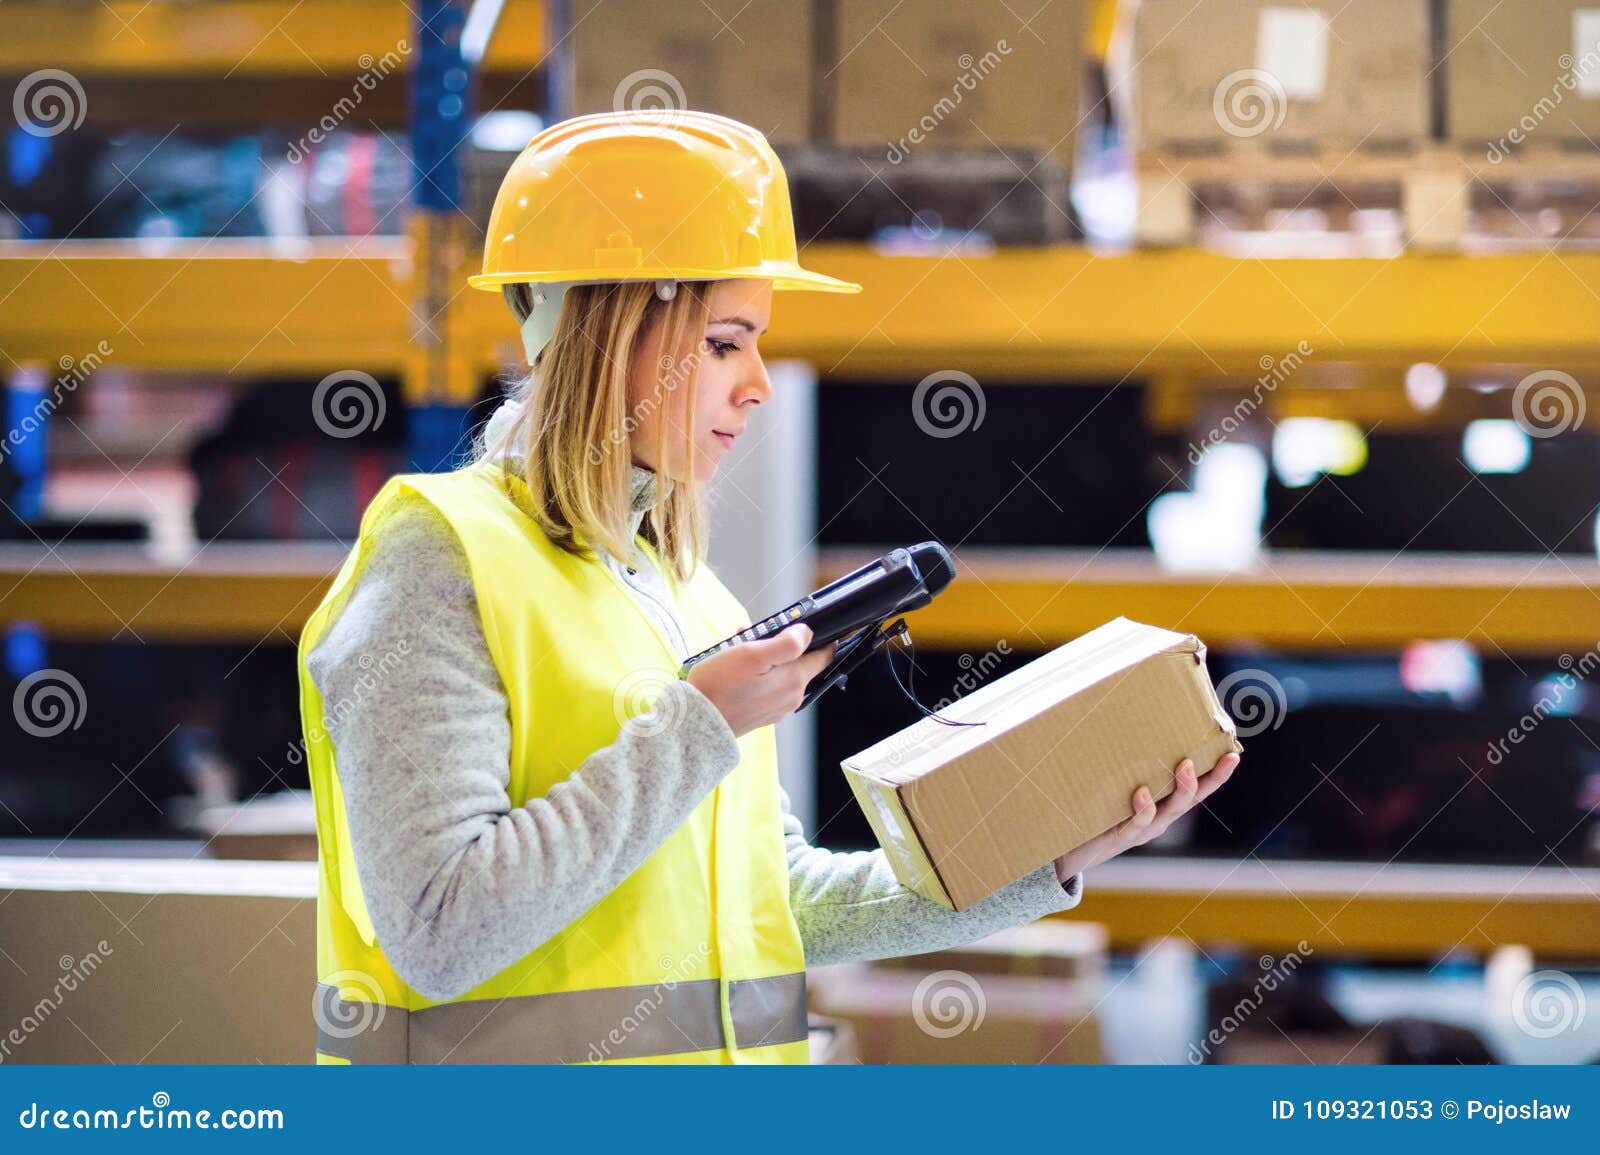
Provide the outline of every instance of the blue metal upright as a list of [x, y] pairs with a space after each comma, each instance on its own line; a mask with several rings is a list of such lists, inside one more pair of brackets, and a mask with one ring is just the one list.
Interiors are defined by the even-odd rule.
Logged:
[[461, 286], [451, 284], [450, 238], [458, 234], [462, 195], [461, 152], [473, 117], [474, 79], [462, 56], [461, 36], [467, 12], [466, 0], [418, 0], [413, 9], [415, 42], [408, 98], [413, 167], [413, 199], [416, 215], [411, 232], [416, 244], [416, 273], [421, 290], [412, 306], [423, 315], [415, 339], [426, 347], [415, 361], [423, 380], [407, 382], [407, 445], [410, 469], [419, 471], [449, 469], [462, 454], [469, 410], [461, 395], [463, 382], [451, 382], [449, 303]]

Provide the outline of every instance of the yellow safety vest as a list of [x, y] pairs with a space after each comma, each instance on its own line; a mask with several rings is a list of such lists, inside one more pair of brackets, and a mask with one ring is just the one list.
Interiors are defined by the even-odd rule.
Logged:
[[[437, 1004], [415, 992], [391, 967], [371, 924], [355, 865], [332, 743], [324, 719], [349, 704], [325, 706], [304, 661], [337, 613], [398, 501], [419, 494], [443, 514], [465, 550], [487, 642], [509, 700], [511, 731], [509, 802], [518, 807], [568, 777], [590, 754], [614, 741], [624, 720], [647, 709], [683, 659], [610, 570], [555, 547], [530, 516], [527, 486], [496, 465], [479, 463], [452, 472], [393, 476], [365, 510], [357, 542], [301, 635], [299, 650], [301, 712], [319, 837], [317, 1063], [654, 1062], [807, 1062], [804, 957], [789, 898], [773, 727], [766, 726], [739, 738], [740, 762], [669, 838], [613, 891], [528, 955], [455, 999]], [[704, 564], [673, 594], [692, 653], [744, 628], [750, 619], [737, 600]], [[388, 656], [374, 656], [375, 693]]]

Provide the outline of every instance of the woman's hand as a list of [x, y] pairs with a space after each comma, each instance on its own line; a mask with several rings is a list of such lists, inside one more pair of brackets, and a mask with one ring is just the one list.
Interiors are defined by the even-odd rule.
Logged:
[[787, 627], [770, 638], [738, 644], [695, 665], [687, 679], [717, 706], [737, 737], [768, 724], [775, 723], [798, 709], [810, 681], [832, 661], [837, 643], [832, 643], [810, 654], [804, 653], [814, 634], [803, 622]]
[[1173, 822], [1224, 785], [1240, 761], [1239, 754], [1227, 753], [1220, 759], [1202, 781], [1198, 780], [1192, 760], [1186, 758], [1177, 766], [1174, 791], [1157, 804], [1147, 786], [1140, 786], [1132, 796], [1133, 816], [1055, 860], [1056, 875], [1063, 883], [1079, 872], [1102, 863], [1131, 848], [1148, 842], [1168, 829]]

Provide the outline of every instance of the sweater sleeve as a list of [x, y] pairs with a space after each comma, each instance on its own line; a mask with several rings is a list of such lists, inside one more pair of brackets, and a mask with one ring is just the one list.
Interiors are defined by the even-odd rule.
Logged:
[[811, 846], [785, 792], [781, 794], [782, 819], [789, 870], [791, 906], [801, 933], [808, 966], [919, 954], [951, 947], [1076, 906], [1082, 897], [1082, 874], [1060, 883], [1050, 863], [963, 911], [955, 912], [908, 889], [897, 880], [883, 850], [834, 852]]
[[375, 932], [390, 962], [409, 985], [431, 1000], [449, 1000], [478, 985], [559, 934], [581, 933], [582, 917], [652, 853], [737, 764], [740, 752], [733, 732], [714, 704], [686, 680], [670, 682], [653, 709], [676, 721], [661, 728], [648, 713], [627, 721], [612, 744], [596, 751], [544, 795], [513, 808], [508, 795], [511, 736], [507, 697], [489, 653], [462, 549], [445, 520], [426, 500], [414, 495], [396, 510], [333, 625], [307, 657], [307, 668], [324, 701], [325, 725], [334, 745], [357, 870]]

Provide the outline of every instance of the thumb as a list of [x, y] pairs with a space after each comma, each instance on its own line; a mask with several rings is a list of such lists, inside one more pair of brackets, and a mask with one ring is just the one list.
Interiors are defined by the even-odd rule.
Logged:
[[811, 628], [802, 622], [784, 629], [774, 636], [755, 643], [751, 648], [756, 650], [762, 666], [767, 669], [795, 660], [803, 654], [814, 636]]

